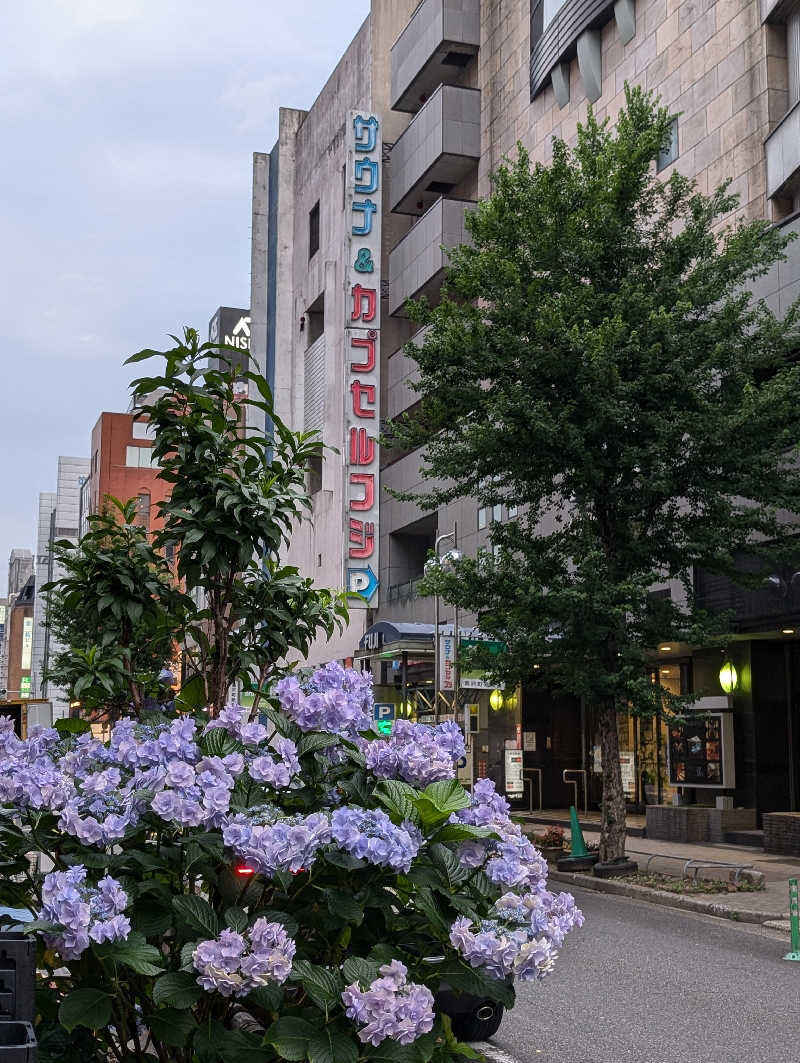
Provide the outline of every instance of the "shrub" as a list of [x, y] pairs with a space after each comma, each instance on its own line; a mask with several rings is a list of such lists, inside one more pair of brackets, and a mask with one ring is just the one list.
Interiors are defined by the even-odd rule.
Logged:
[[304, 686], [286, 677], [260, 721], [233, 704], [217, 717], [161, 714], [117, 721], [106, 744], [71, 719], [60, 730], [36, 730], [23, 742], [0, 717], [0, 817], [4, 868], [0, 902], [34, 912], [42, 980], [38, 1029], [41, 1061], [236, 1061], [307, 1060], [318, 1063], [453, 1061], [462, 1052], [436, 1002], [442, 985], [514, 1005], [513, 979], [534, 980], [547, 975], [567, 932], [583, 920], [570, 895], [547, 892], [545, 861], [508, 817], [508, 806], [487, 779], [478, 781], [471, 796], [455, 779], [455, 765], [463, 753], [463, 735], [453, 722], [430, 728], [399, 720], [388, 738], [373, 732], [371, 677], [331, 664], [316, 672]]

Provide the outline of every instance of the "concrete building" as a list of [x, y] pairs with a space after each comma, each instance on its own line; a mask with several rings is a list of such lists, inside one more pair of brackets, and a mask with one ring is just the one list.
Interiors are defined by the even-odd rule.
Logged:
[[[33, 555], [29, 549], [14, 548], [10, 554], [8, 568], [7, 595], [0, 599], [0, 691], [6, 691], [8, 687], [8, 663], [9, 659], [8, 644], [11, 614], [15, 600], [27, 583], [33, 572]], [[0, 694], [0, 700], [6, 695]]]
[[89, 471], [89, 458], [58, 456], [56, 491], [40, 494], [37, 527], [36, 574], [35, 605], [33, 615], [33, 636], [31, 674], [31, 697], [36, 698], [48, 698], [53, 704], [53, 720], [69, 715], [69, 705], [63, 692], [47, 683], [44, 674], [57, 647], [45, 625], [47, 614], [46, 600], [42, 588], [44, 584], [59, 577], [60, 572], [52, 552], [54, 542], [64, 539], [76, 542], [79, 535], [79, 517], [81, 490]]
[[[378, 425], [413, 406], [415, 364], [401, 349], [414, 335], [404, 308], [409, 297], [439, 298], [448, 248], [465, 241], [464, 214], [490, 191], [490, 173], [521, 141], [535, 162], [550, 160], [554, 135], [572, 143], [591, 102], [598, 117], [613, 119], [622, 104], [625, 81], [654, 90], [679, 116], [659, 169], [665, 178], [676, 168], [709, 193], [728, 177], [740, 198], [738, 216], [766, 216], [787, 232], [800, 232], [800, 4], [795, 0], [532, 0], [530, 5], [483, 0], [373, 0], [370, 13], [308, 112], [281, 108], [277, 144], [254, 158], [251, 350], [273, 386], [278, 414], [295, 429], [318, 430], [331, 451], [308, 471], [314, 518], [294, 535], [288, 559], [322, 584], [360, 590], [366, 596], [342, 638], [315, 647], [313, 660], [359, 658], [373, 670], [380, 698], [426, 711], [432, 688], [434, 602], [416, 594], [425, 559], [439, 536], [457, 529], [458, 548], [470, 554], [487, 545], [490, 525], [514, 514], [505, 505], [483, 510], [468, 499], [430, 514], [390, 496], [386, 489], [413, 490], [420, 482], [420, 454], [377, 449]], [[755, 618], [760, 642], [775, 647], [772, 664], [753, 665], [747, 692], [719, 693], [712, 707], [735, 710], [736, 776], [710, 788], [757, 812], [800, 807], [800, 723], [792, 678], [782, 695], [769, 684], [779, 656], [800, 688], [800, 665], [783, 644], [800, 630], [800, 609], [786, 596]], [[481, 677], [469, 677], [461, 696], [474, 702], [474, 771], [504, 782], [507, 741], [523, 748], [525, 768], [541, 770], [546, 804], [565, 805], [573, 793], [561, 778], [564, 769], [580, 773], [592, 798], [598, 786], [592, 722], [578, 701], [504, 696], [509, 710], [492, 714]], [[667, 727], [623, 720], [624, 779], [631, 801], [665, 800], [679, 780], [667, 777]], [[692, 692], [716, 677], [717, 658], [689, 647], [665, 647], [654, 664], [664, 682]], [[785, 261], [760, 281], [757, 294], [780, 314], [800, 292], [800, 244], [793, 244]], [[772, 654], [747, 638], [749, 619], [735, 633], [749, 659]], [[772, 708], [759, 737], [757, 719], [767, 702]], [[443, 606], [441, 620], [453, 625], [453, 610]]]

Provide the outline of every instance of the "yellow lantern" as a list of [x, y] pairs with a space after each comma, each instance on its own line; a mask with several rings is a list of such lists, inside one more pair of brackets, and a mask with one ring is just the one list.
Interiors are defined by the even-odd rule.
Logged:
[[737, 671], [734, 665], [730, 660], [726, 660], [722, 665], [719, 672], [719, 680], [722, 690], [727, 694], [731, 694], [736, 690], [738, 683], [738, 676]]
[[499, 689], [494, 689], [491, 693], [489, 699], [490, 706], [493, 711], [500, 711], [503, 707], [504, 701], [503, 692]]

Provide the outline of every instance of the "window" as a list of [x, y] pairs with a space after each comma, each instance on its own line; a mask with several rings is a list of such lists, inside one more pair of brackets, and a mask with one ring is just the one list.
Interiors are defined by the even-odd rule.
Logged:
[[657, 172], [659, 172], [674, 162], [677, 158], [679, 153], [678, 146], [678, 118], [676, 117], [671, 120], [669, 131], [669, 142], [660, 152], [657, 159]]
[[320, 235], [320, 204], [318, 200], [309, 213], [309, 261], [319, 249]]
[[148, 447], [128, 446], [126, 449], [126, 466], [132, 468], [154, 468], [158, 467], [157, 461], [152, 458], [152, 450]]
[[492, 507], [492, 522], [502, 522], [502, 504], [497, 504]]
[[134, 421], [132, 428], [132, 434], [134, 439], [147, 440], [154, 440], [155, 436], [154, 430], [147, 421]]
[[149, 492], [143, 492], [138, 494], [137, 501], [136, 523], [149, 530], [150, 520], [150, 503], [151, 497]]
[[515, 519], [518, 514], [518, 504], [509, 504], [507, 508], [508, 519]]
[[485, 529], [487, 525], [487, 515], [488, 511], [487, 507], [482, 507], [478, 509], [478, 529]]

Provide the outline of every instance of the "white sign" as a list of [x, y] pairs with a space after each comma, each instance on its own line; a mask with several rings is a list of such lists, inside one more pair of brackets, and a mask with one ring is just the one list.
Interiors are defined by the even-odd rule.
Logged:
[[635, 760], [632, 752], [620, 752], [620, 761], [623, 789], [626, 795], [631, 796], [635, 795]]
[[536, 733], [527, 731], [523, 733], [523, 750], [527, 752], [536, 752]]
[[521, 750], [511, 749], [505, 749], [505, 794], [512, 797], [522, 796], [524, 792], [523, 759], [523, 754]]
[[382, 199], [382, 139], [378, 117], [351, 110], [346, 127], [347, 152], [345, 194], [346, 254], [345, 289], [345, 351], [344, 498], [344, 563], [346, 588], [360, 592], [362, 599], [350, 599], [349, 608], [374, 607], [379, 578], [379, 520], [380, 482], [378, 440], [380, 429], [380, 328]]
[[20, 666], [22, 670], [27, 670], [31, 669], [32, 653], [33, 618], [27, 616], [23, 621], [22, 641], [21, 662]]
[[452, 635], [444, 635], [440, 637], [440, 681], [439, 686], [442, 691], [454, 691], [454, 660], [455, 640]]

